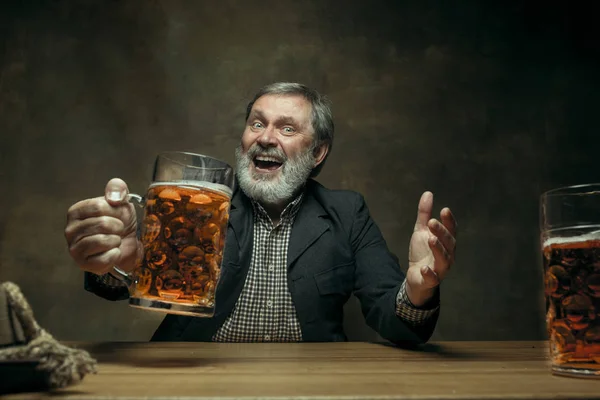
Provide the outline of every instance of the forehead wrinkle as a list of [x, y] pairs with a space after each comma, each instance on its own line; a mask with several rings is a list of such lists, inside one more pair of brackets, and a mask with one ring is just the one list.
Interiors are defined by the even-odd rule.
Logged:
[[297, 125], [301, 125], [299, 121], [293, 117], [289, 116], [279, 116], [275, 121], [275, 123], [280, 125], [287, 124]]
[[255, 118], [265, 119], [265, 117], [262, 111], [253, 107], [249, 115], [248, 119]]

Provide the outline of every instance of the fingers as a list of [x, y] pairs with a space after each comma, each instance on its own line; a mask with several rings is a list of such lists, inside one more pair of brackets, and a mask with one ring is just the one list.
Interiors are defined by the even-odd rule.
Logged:
[[119, 265], [119, 261], [121, 258], [121, 252], [119, 248], [114, 248], [112, 249], [94, 256], [89, 257], [84, 264], [80, 264], [80, 268], [85, 271], [91, 272], [98, 275], [102, 275], [107, 273], [111, 271], [115, 265]]
[[119, 179], [112, 179], [106, 184], [104, 196], [81, 201], [70, 207], [67, 213], [67, 223], [64, 231], [71, 256], [82, 269], [96, 273], [101, 273], [110, 269], [122, 256], [121, 244], [123, 239], [135, 234], [136, 219], [135, 210], [128, 200], [128, 189], [126, 183]]
[[417, 219], [415, 224], [414, 231], [425, 229], [430, 218], [431, 218], [433, 206], [433, 193], [427, 191], [422, 194], [418, 206], [418, 210]]
[[436, 274], [440, 282], [445, 276], [450, 267], [453, 263], [453, 257], [451, 252], [448, 252], [441, 242], [436, 236], [431, 236], [428, 241], [428, 244], [432, 252], [434, 257], [434, 261], [433, 266], [429, 266]]
[[435, 219], [431, 219], [428, 223], [428, 227], [433, 235], [441, 242], [441, 244], [449, 254], [453, 254], [456, 244], [456, 239], [447, 228], [447, 227]]
[[82, 220], [95, 217], [114, 217], [126, 223], [131, 222], [132, 215], [134, 211], [130, 203], [121, 203], [121, 206], [113, 206], [103, 197], [98, 197], [96, 198], [83, 200], [70, 207], [67, 213], [67, 222], [68, 224], [76, 220]]
[[125, 225], [121, 220], [113, 217], [105, 216], [98, 217], [92, 217], [81, 220], [77, 219], [68, 224], [65, 230], [65, 236], [69, 245], [73, 245], [80, 241], [84, 237], [100, 234], [110, 234], [122, 236]]
[[72, 257], [81, 268], [88, 271], [96, 273], [101, 273], [109, 269], [114, 265], [118, 263], [121, 253], [119, 247], [121, 243], [121, 237], [117, 235], [113, 235], [97, 234], [99, 235], [87, 236], [83, 238], [69, 247], [69, 251]]
[[440, 215], [442, 224], [444, 225], [452, 237], [456, 238], [457, 234], [457, 222], [453, 214], [449, 208], [446, 207], [441, 210]]
[[436, 260], [441, 260], [450, 261], [450, 254], [441, 242], [437, 236], [433, 236], [428, 239], [428, 244], [433, 253]]
[[129, 192], [127, 184], [122, 180], [118, 178], [112, 178], [107, 184], [105, 188], [105, 199], [109, 204], [114, 206], [122, 204], [127, 202], [127, 196]]
[[[443, 208], [440, 213], [440, 221], [432, 219], [433, 201], [433, 194], [429, 192], [424, 192], [419, 202], [418, 214], [409, 250], [409, 263], [414, 263], [413, 276], [419, 276], [412, 281], [418, 285], [423, 285], [427, 288], [433, 288], [440, 284], [453, 264], [455, 256], [457, 224], [455, 218], [449, 208]], [[426, 236], [428, 249], [419, 248], [419, 243], [423, 243]]]
[[121, 237], [117, 235], [108, 235], [101, 234], [97, 235], [89, 236], [83, 238], [79, 241], [71, 246], [70, 249], [71, 255], [78, 259], [75, 261], [85, 262], [91, 257], [97, 256], [105, 252], [119, 247], [121, 243]]
[[438, 275], [430, 267], [426, 266], [422, 266], [420, 269], [421, 275], [423, 279], [425, 286], [430, 287], [434, 287], [440, 284], [440, 279]]

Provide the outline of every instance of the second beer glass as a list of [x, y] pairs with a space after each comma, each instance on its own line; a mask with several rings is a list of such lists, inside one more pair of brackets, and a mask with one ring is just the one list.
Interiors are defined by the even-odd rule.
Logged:
[[551, 367], [554, 374], [578, 377], [600, 377], [600, 184], [590, 184], [554, 189], [543, 194], [541, 200], [541, 240], [544, 270], [546, 309], [546, 319], [549, 338]]

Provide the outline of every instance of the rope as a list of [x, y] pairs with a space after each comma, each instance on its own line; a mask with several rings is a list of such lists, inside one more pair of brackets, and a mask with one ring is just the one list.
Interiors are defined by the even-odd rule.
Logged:
[[0, 283], [0, 294], [4, 291], [7, 297], [9, 308], [13, 310], [22, 327], [27, 343], [23, 345], [14, 346], [0, 349], [0, 361], [17, 360], [35, 360], [39, 362], [37, 369], [46, 372], [48, 388], [59, 388], [74, 384], [80, 381], [89, 373], [96, 373], [96, 360], [92, 358], [88, 352], [84, 350], [71, 348], [60, 343], [38, 325], [34, 318], [32, 310], [18, 286], [11, 282]]

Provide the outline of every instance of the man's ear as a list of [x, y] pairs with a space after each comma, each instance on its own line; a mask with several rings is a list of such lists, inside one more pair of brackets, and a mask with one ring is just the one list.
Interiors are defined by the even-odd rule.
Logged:
[[313, 168], [315, 168], [320, 164], [322, 163], [326, 156], [329, 150], [329, 145], [324, 143], [315, 148], [313, 152], [313, 154], [315, 158], [315, 164]]

